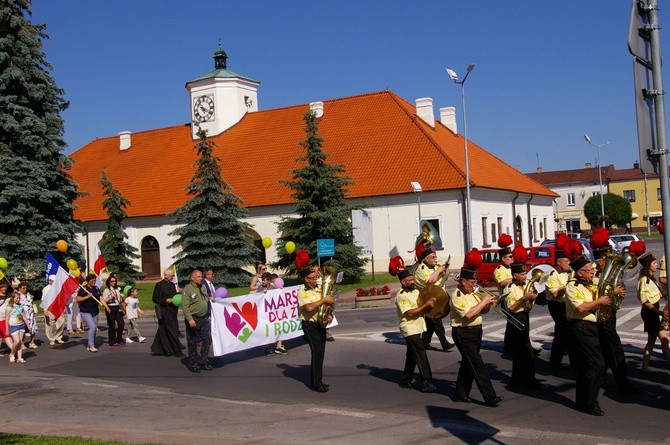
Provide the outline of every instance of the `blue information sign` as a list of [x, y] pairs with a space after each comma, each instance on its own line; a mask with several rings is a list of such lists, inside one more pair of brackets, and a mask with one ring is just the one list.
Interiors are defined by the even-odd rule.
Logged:
[[335, 244], [334, 239], [317, 239], [317, 257], [321, 258], [322, 257], [335, 257]]

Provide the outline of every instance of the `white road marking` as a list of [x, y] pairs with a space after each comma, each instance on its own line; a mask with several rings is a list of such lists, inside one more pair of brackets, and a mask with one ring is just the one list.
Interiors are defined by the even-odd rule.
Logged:
[[91, 386], [95, 386], [109, 388], [117, 388], [120, 386], [118, 385], [105, 384], [99, 383], [88, 382], [84, 382], [81, 384]]
[[336, 409], [320, 408], [310, 408], [305, 411], [309, 412], [313, 412], [325, 414], [330, 414], [346, 416], [351, 417], [366, 418], [370, 418], [375, 417], [375, 414], [353, 411], [348, 411]]

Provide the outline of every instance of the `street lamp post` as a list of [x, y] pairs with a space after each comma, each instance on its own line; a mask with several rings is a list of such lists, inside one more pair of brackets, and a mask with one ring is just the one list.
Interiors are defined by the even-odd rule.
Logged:
[[606, 227], [605, 220], [604, 203], [603, 188], [602, 177], [602, 173], [600, 163], [600, 148], [611, 143], [608, 141], [601, 144], [594, 144], [591, 139], [586, 133], [583, 136], [586, 142], [596, 148], [597, 156], [597, 165], [599, 176], [600, 190], [601, 212], [602, 227]]
[[417, 196], [418, 212], [418, 234], [420, 237], [421, 233], [421, 208], [420, 195], [422, 191], [422, 187], [420, 183], [415, 181], [414, 180], [411, 184], [413, 191]]
[[464, 85], [469, 73], [473, 70], [475, 66], [474, 64], [470, 64], [467, 68], [465, 77], [460, 81], [456, 72], [447, 68], [446, 71], [449, 76], [454, 83], [461, 85], [462, 106], [464, 137], [464, 150], [465, 162], [466, 184], [466, 251], [470, 250], [472, 246], [472, 222], [471, 207], [470, 184], [469, 159], [468, 148], [467, 125], [465, 102], [465, 89]]

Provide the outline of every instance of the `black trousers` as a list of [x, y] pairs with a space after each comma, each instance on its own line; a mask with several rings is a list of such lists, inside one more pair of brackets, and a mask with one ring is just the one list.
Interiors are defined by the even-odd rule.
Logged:
[[568, 332], [568, 322], [566, 314], [566, 302], [554, 301], [549, 300], [547, 304], [550, 314], [555, 324], [549, 364], [553, 367], [561, 367], [563, 357], [567, 351], [570, 363], [572, 367], [572, 360], [567, 340]]
[[441, 318], [434, 318], [424, 317], [426, 325], [426, 330], [421, 336], [426, 350], [430, 344], [433, 334], [436, 334], [440, 342], [442, 349], [445, 350], [452, 344], [447, 340], [443, 323]]
[[569, 341], [574, 348], [574, 354], [575, 366], [577, 375], [576, 380], [576, 405], [578, 409], [590, 409], [598, 406], [598, 397], [605, 371], [605, 365], [600, 346], [599, 331], [597, 323], [572, 319], [568, 321]]
[[605, 375], [608, 369], [611, 369], [617, 386], [620, 390], [631, 386], [627, 376], [627, 365], [624, 352], [619, 335], [616, 330], [616, 312], [612, 310], [612, 314], [607, 322], [598, 324], [600, 343], [601, 348], [605, 364]]
[[113, 305], [109, 307], [111, 313], [106, 313], [107, 320], [108, 326], [108, 339], [109, 345], [111, 345], [119, 343], [123, 343], [124, 320], [124, 316], [121, 310], [119, 305]]
[[[207, 364], [209, 359], [209, 352], [212, 344], [211, 331], [211, 322], [209, 314], [202, 317], [198, 317], [194, 316], [193, 319], [196, 323], [196, 327], [190, 327], [189, 322], [185, 319], [185, 324], [187, 339], [188, 361], [190, 366], [205, 364]], [[197, 342], [201, 343], [200, 351], [198, 352]]]
[[424, 384], [432, 382], [432, 373], [426, 352], [425, 346], [421, 334], [416, 334], [405, 337], [406, 345], [406, 358], [404, 368], [401, 379], [401, 383], [406, 384], [410, 384], [414, 378], [414, 371], [417, 366], [422, 379], [422, 383]]
[[482, 325], [469, 327], [454, 327], [452, 330], [452, 336], [457, 347], [462, 357], [458, 373], [455, 391], [455, 397], [460, 398], [469, 397], [473, 381], [477, 386], [485, 401], [493, 400], [497, 395], [493, 387], [484, 363], [480, 353], [482, 336]]
[[520, 330], [514, 327], [510, 331], [510, 339], [512, 350], [513, 358], [511, 380], [512, 384], [519, 385], [532, 385], [536, 383], [535, 374], [535, 360], [529, 337], [529, 312], [524, 311], [516, 313], [511, 313], [510, 315], [524, 324], [524, 329]]
[[306, 339], [310, 347], [311, 353], [310, 376], [310, 384], [313, 389], [323, 384], [323, 364], [325, 355], [326, 335], [326, 328], [317, 323], [304, 321], [302, 323], [302, 328]]

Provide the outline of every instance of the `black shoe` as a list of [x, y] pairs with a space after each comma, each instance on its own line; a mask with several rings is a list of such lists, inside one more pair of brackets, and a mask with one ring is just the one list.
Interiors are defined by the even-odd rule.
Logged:
[[425, 348], [426, 351], [431, 350], [436, 351], [438, 351], [441, 350], [433, 346], [429, 345], [428, 344]]
[[213, 366], [211, 364], [207, 363], [206, 363], [199, 366], [202, 370], [209, 371], [213, 370]]
[[554, 364], [550, 363], [549, 365], [549, 369], [553, 371], [564, 371], [569, 369], [569, 366], [562, 363]]
[[453, 400], [456, 402], [471, 403], [472, 401], [472, 399], [468, 396], [455, 396]]
[[484, 404], [487, 406], [492, 407], [497, 407], [502, 402], [503, 398], [502, 396], [497, 396], [492, 399], [487, 400]]
[[637, 388], [634, 387], [630, 384], [629, 384], [625, 386], [617, 389], [618, 392], [632, 394], [637, 393], [639, 392]]
[[599, 406], [595, 406], [584, 411], [586, 413], [590, 415], [597, 416], [602, 416], [605, 414]]
[[190, 365], [192, 366], [188, 366], [189, 371], [191, 371], [193, 373], [200, 373], [201, 370], [199, 366], [197, 365]]
[[322, 384], [315, 386], [311, 387], [312, 390], [318, 392], [324, 393], [329, 391], [329, 387], [327, 385]]
[[443, 349], [444, 352], [448, 352], [452, 350], [455, 346], [454, 344], [450, 343], [446, 345], [448, 346], [444, 346]]
[[172, 355], [175, 357], [184, 357], [184, 354], [180, 351], [177, 352]]
[[425, 383], [424, 384], [420, 390], [420, 392], [424, 393], [428, 393], [435, 392], [439, 389], [432, 383], [429, 382]]
[[401, 382], [397, 385], [401, 388], [408, 389], [414, 389], [414, 386], [410, 383], [412, 382]]

